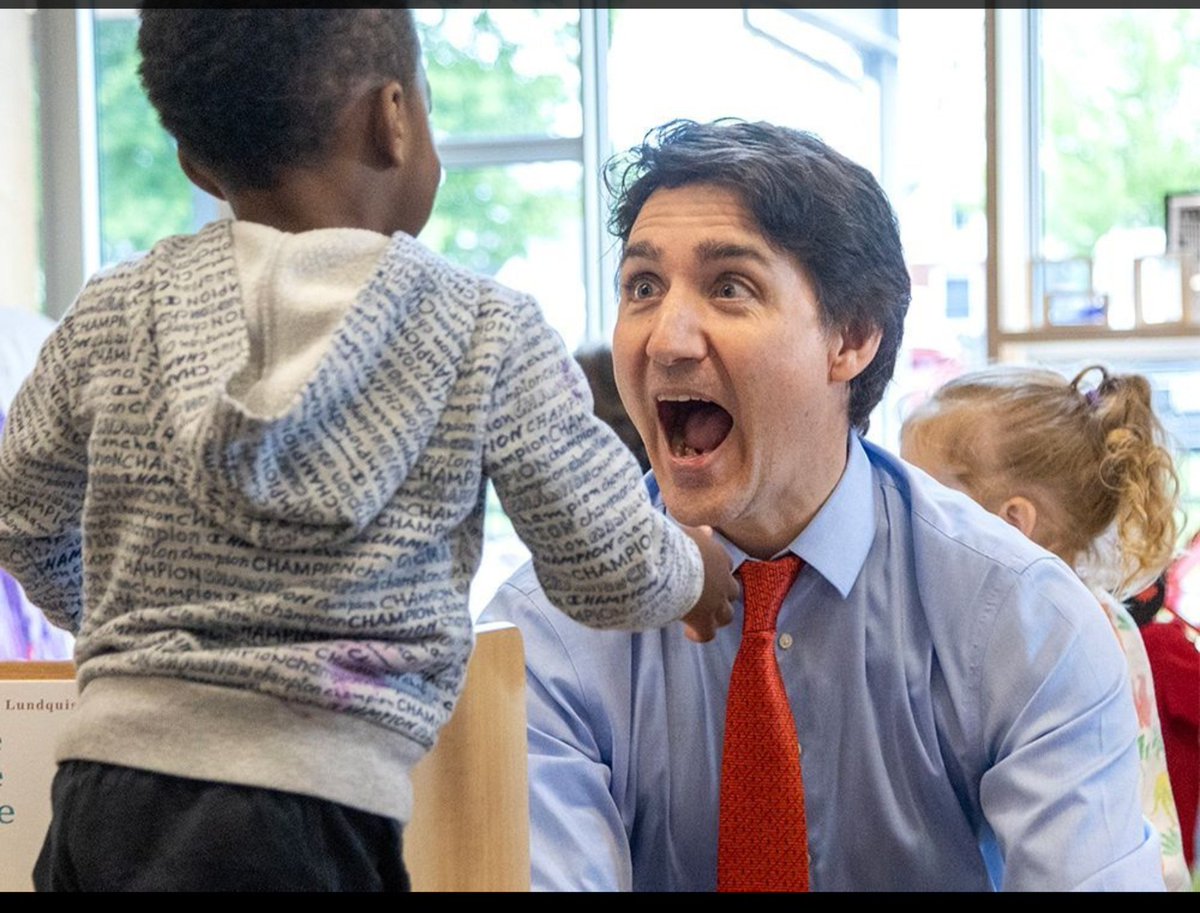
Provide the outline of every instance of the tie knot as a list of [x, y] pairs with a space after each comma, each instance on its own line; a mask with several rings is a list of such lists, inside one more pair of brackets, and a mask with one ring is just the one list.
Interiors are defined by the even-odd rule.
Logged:
[[760, 631], [774, 631], [779, 610], [786, 595], [802, 567], [802, 561], [795, 555], [790, 554], [770, 561], [747, 560], [739, 566], [737, 573], [742, 582], [744, 599], [744, 615], [743, 632]]

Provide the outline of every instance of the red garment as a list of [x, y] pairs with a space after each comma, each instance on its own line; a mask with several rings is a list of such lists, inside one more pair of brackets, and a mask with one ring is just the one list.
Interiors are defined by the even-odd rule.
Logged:
[[1175, 799], [1182, 832], [1184, 855], [1190, 869], [1195, 867], [1195, 843], [1197, 812], [1200, 807], [1200, 653], [1197, 649], [1195, 629], [1168, 609], [1163, 609], [1153, 620], [1140, 628], [1151, 667], [1169, 778]]

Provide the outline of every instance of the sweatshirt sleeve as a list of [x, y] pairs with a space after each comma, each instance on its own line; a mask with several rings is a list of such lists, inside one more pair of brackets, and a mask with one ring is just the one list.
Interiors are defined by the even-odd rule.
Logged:
[[55, 625], [76, 633], [82, 616], [81, 514], [86, 486], [86, 442], [73, 425], [72, 390], [66, 358], [71, 349], [69, 317], [53, 331], [43, 347], [33, 371], [20, 388], [0, 436], [0, 565], [22, 584], [31, 603], [38, 606]]
[[698, 547], [682, 530], [652, 504], [637, 461], [609, 426], [593, 414], [591, 393], [582, 371], [532, 299], [524, 298], [518, 308], [512, 342], [495, 383], [484, 448], [485, 469], [514, 528], [531, 553], [534, 570], [549, 600], [573, 619], [591, 627], [639, 630], [660, 627], [684, 615], [697, 601], [703, 588], [703, 569]]

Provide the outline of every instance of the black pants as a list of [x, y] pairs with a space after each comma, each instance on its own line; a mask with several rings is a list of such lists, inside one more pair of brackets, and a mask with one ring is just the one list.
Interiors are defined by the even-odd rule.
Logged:
[[311, 797], [267, 789], [188, 779], [93, 762], [70, 761], [60, 764], [52, 785], [52, 822], [34, 870], [34, 886], [37, 891], [408, 891], [411, 887], [402, 859], [401, 826], [397, 821]]

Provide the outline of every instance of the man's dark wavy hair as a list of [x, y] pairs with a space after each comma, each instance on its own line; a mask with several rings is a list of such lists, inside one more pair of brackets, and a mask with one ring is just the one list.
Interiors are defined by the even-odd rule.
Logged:
[[676, 119], [648, 132], [640, 145], [608, 161], [603, 180], [613, 202], [608, 228], [624, 245], [645, 202], [656, 190], [703, 183], [726, 187], [738, 195], [771, 245], [795, 258], [812, 284], [820, 305], [822, 322], [827, 329], [863, 334], [879, 328], [882, 342], [874, 359], [850, 384], [849, 421], [861, 433], [867, 430], [869, 418], [892, 377], [911, 295], [911, 278], [904, 258], [896, 216], [884, 191], [868, 170], [843, 156], [812, 133], [766, 123], [724, 118], [707, 123]]
[[318, 163], [328, 151], [340, 110], [359, 80], [376, 78], [397, 80], [407, 89], [417, 85], [421, 49], [410, 9], [233, 8], [179, 9], [142, 7], [138, 37], [141, 82], [163, 125], [189, 157], [236, 188], [269, 188], [275, 185], [281, 169]]

